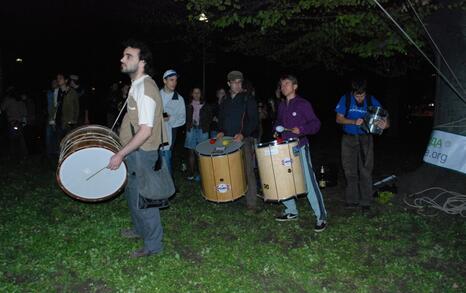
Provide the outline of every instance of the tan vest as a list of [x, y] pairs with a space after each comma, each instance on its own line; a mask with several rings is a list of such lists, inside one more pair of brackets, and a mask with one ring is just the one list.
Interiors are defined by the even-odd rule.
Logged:
[[[153, 99], [156, 103], [156, 107], [153, 126], [151, 136], [139, 148], [146, 151], [157, 150], [162, 141], [167, 144], [168, 140], [163, 118], [163, 104], [158, 87], [152, 78], [147, 77], [143, 80], [144, 92], [145, 95]], [[128, 99], [128, 107], [132, 109], [136, 107], [136, 110], [128, 111], [124, 116], [120, 130], [120, 139], [122, 144], [126, 146], [133, 136], [131, 129], [131, 124], [136, 134], [139, 128], [138, 106], [135, 99], [130, 95]], [[136, 86], [142, 86], [141, 84]], [[163, 138], [161, 137], [163, 132]]]

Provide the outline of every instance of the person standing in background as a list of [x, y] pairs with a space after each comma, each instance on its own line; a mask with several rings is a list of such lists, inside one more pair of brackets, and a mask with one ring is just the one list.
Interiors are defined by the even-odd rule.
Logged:
[[199, 175], [196, 174], [196, 160], [195, 149], [198, 144], [208, 139], [209, 137], [209, 125], [212, 119], [212, 115], [210, 105], [206, 103], [202, 95], [200, 88], [192, 88], [190, 102], [187, 107], [186, 133], [185, 146], [189, 151], [188, 156], [188, 180], [194, 180], [199, 181]]
[[164, 119], [169, 139], [168, 140], [168, 145], [163, 146], [162, 155], [166, 163], [173, 177], [172, 155], [172, 151], [175, 144], [176, 143], [177, 129], [185, 124], [186, 120], [186, 110], [184, 98], [176, 91], [178, 80], [178, 75], [176, 71], [169, 69], [163, 75], [164, 86], [160, 91], [163, 100], [164, 112]]
[[219, 109], [222, 102], [225, 97], [226, 94], [224, 89], [223, 88], [219, 88], [216, 92], [216, 100], [212, 105], [212, 114], [213, 116], [212, 121], [210, 127], [210, 136], [211, 138], [215, 138], [218, 132], [218, 121]]

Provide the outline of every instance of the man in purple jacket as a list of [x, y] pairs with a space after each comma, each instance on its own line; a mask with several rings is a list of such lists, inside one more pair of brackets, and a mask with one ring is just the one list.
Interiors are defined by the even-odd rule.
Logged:
[[[309, 149], [309, 143], [306, 135], [314, 134], [318, 132], [321, 124], [319, 119], [316, 116], [310, 103], [306, 100], [296, 94], [298, 83], [296, 77], [289, 75], [285, 75], [280, 80], [281, 92], [287, 99], [279, 104], [276, 125], [280, 125], [290, 130], [283, 133], [283, 138], [286, 139], [297, 137], [299, 138], [299, 144], [293, 151], [299, 154], [300, 159], [303, 169], [308, 193], [307, 198], [315, 214], [316, 218], [315, 231], [318, 232], [325, 230], [327, 222], [327, 213], [324, 205], [323, 198], [314, 174]], [[286, 208], [283, 214], [276, 218], [277, 221], [288, 221], [297, 219], [298, 212], [295, 199], [291, 198], [282, 202]]]

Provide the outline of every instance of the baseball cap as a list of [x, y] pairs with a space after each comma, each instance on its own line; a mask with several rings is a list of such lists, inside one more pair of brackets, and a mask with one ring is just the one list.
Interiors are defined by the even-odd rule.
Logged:
[[77, 81], [79, 80], [79, 76], [74, 74], [73, 74], [68, 77], [72, 80]]
[[178, 76], [177, 72], [174, 70], [171, 69], [166, 71], [165, 72], [163, 75], [163, 79], [164, 79], [174, 76]]
[[232, 71], [227, 74], [227, 80], [229, 81], [236, 80], [238, 79], [243, 80], [243, 74], [239, 71]]

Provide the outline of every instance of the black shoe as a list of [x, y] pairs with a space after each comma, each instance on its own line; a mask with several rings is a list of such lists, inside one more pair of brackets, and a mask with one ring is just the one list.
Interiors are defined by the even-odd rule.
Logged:
[[328, 222], [325, 221], [321, 222], [321, 224], [316, 224], [314, 228], [314, 231], [317, 232], [321, 232], [325, 230], [327, 225], [327, 223]]
[[344, 208], [347, 209], [355, 209], [359, 207], [359, 204], [357, 203], [345, 203], [345, 204]]
[[281, 222], [295, 220], [299, 217], [298, 216], [297, 214], [286, 213], [276, 217], [276, 221], [280, 221]]

